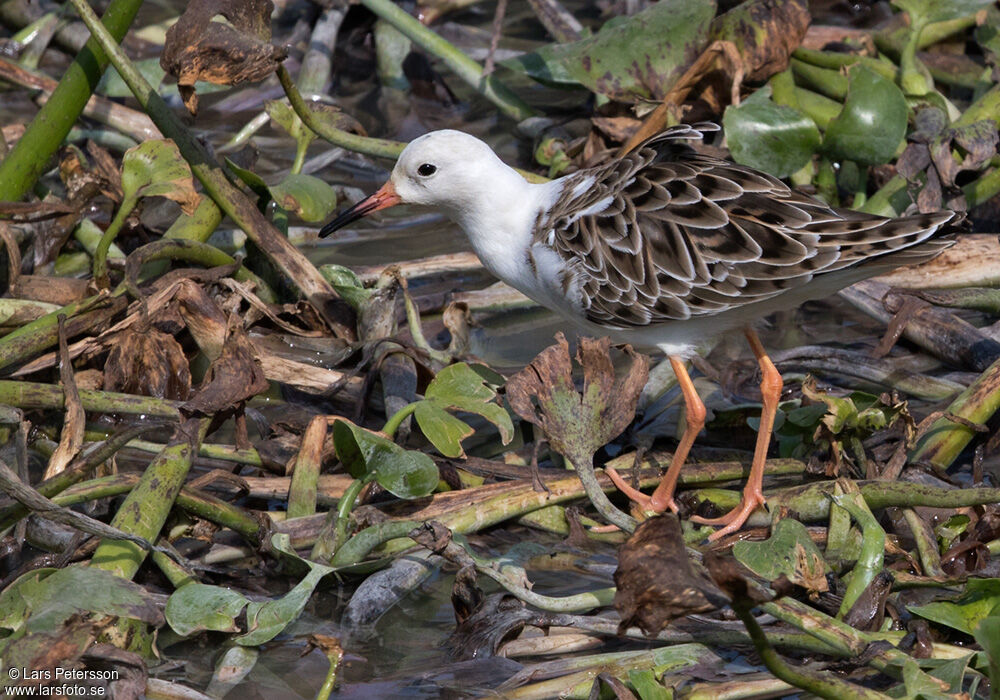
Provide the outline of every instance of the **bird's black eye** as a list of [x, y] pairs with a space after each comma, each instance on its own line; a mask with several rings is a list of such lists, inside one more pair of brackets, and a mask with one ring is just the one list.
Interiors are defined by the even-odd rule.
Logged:
[[435, 165], [428, 163], [424, 163], [419, 166], [417, 170], [418, 174], [425, 177], [432, 175], [436, 172], [437, 168]]

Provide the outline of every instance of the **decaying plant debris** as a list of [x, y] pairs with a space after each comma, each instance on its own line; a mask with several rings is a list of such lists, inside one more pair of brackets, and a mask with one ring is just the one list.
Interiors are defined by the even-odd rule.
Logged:
[[[122, 697], [256, 691], [264, 697], [492, 693], [508, 697], [769, 697], [807, 693], [824, 697], [997, 697], [1000, 686], [1000, 430], [1000, 244], [997, 240], [1000, 10], [991, 0], [908, 0], [843, 6], [792, 0], [527, 3], [421, 0], [416, 8], [381, 0], [342, 3], [192, 2], [172, 27], [145, 24], [138, 0], [112, 0], [102, 26], [85, 0], [71, 0], [64, 15], [42, 3], [1, 2], [0, 122], [0, 326], [0, 665], [0, 687], [54, 685], [58, 668], [109, 672], [79, 681]], [[654, 485], [671, 458], [680, 405], [676, 390], [649, 396], [643, 387], [661, 372], [637, 349], [566, 337], [502, 374], [476, 356], [484, 330], [531, 306], [519, 293], [491, 282], [472, 255], [455, 251], [387, 264], [354, 265], [312, 244], [316, 229], [399, 155], [403, 136], [443, 127], [502, 134], [524, 147], [506, 152], [529, 177], [553, 177], [599, 162], [682, 120], [722, 122], [725, 138], [706, 146], [838, 204], [888, 216], [946, 208], [967, 212], [971, 231], [934, 262], [854, 285], [830, 301], [772, 319], [773, 358], [787, 380], [766, 472], [767, 511], [755, 512], [743, 530], [710, 546], [688, 516], [724, 513], [737, 503], [759, 410], [755, 364], [722, 344], [695, 361], [695, 381], [712, 414], [680, 482], [680, 517], [630, 514], [603, 471], [611, 466], [641, 489]], [[421, 586], [448, 594], [455, 619], [446, 632], [397, 612]], [[366, 661], [395, 644], [419, 660]]]

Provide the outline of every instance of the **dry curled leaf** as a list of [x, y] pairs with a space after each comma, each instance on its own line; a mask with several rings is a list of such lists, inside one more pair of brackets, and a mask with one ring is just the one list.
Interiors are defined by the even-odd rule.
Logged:
[[129, 328], [113, 339], [104, 372], [104, 390], [169, 399], [186, 400], [191, 393], [191, 375], [188, 363], [181, 346], [175, 338], [154, 328], [135, 330]]
[[[270, 43], [270, 19], [274, 6], [270, 0], [192, 0], [176, 24], [168, 29], [160, 64], [163, 69], [177, 78], [179, 90], [187, 108], [193, 115], [197, 110], [197, 97], [193, 87], [198, 80], [219, 84], [232, 85], [261, 80], [269, 75], [286, 57], [287, 51]], [[220, 15], [227, 20], [229, 24], [211, 20]]]
[[187, 413], [208, 415], [236, 408], [257, 394], [266, 390], [269, 384], [251, 343], [242, 327], [236, 324], [231, 324], [229, 334], [223, 346], [221, 355], [210, 366], [206, 379], [195, 396], [181, 408]]
[[694, 613], [706, 612], [728, 604], [728, 600], [706, 576], [694, 570], [688, 555], [679, 521], [675, 515], [667, 514], [644, 521], [619, 550], [619, 563], [613, 579], [617, 587], [614, 604], [622, 619], [619, 634], [636, 625], [647, 635], [656, 635], [673, 620]]
[[753, 0], [740, 4], [712, 21], [711, 39], [732, 42], [738, 49], [743, 69], [743, 79], [751, 81], [762, 81], [785, 69], [788, 65], [791, 54], [801, 43], [811, 20], [808, 7], [804, 0]]

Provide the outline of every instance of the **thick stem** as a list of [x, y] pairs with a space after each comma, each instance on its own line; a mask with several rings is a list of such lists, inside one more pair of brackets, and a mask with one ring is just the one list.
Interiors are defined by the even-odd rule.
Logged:
[[[0, 165], [0, 201], [19, 201], [30, 191], [40, 176], [49, 166], [49, 160], [61, 145], [74, 123], [79, 117], [108, 64], [109, 60], [98, 39], [93, 36], [78, 54], [49, 99], [29, 125], [26, 131]], [[126, 33], [141, 5], [141, 0], [112, 0], [102, 19], [101, 30], [105, 33], [107, 40], [117, 46]], [[96, 19], [88, 5], [87, 10]]]

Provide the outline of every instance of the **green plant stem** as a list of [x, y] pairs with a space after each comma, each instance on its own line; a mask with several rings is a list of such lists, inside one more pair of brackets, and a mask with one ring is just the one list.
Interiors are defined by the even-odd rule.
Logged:
[[1000, 193], [1000, 168], [996, 168], [963, 187], [963, 189], [967, 204], [970, 209], [984, 203]]
[[[195, 451], [207, 432], [211, 418], [192, 418], [179, 425], [169, 443], [144, 471], [138, 484], [131, 491], [112, 520], [112, 525], [126, 533], [140, 536], [154, 543], [187, 476]], [[103, 539], [92, 557], [91, 565], [114, 573], [126, 579], [132, 579], [148, 553], [131, 541]]]
[[[199, 450], [199, 456], [210, 459], [225, 461], [257, 467], [262, 467], [263, 463], [259, 454], [254, 448], [240, 449], [230, 445], [220, 444], [209, 444], [203, 443]], [[160, 452], [163, 448], [162, 444], [144, 440], [131, 439], [123, 447], [153, 454]], [[109, 434], [99, 431], [86, 431], [85, 440], [92, 441], [103, 440], [107, 438]], [[148, 432], [149, 426], [140, 427], [139, 432]]]
[[[946, 470], [975, 435], [975, 431], [968, 427], [942, 417], [936, 421], [921, 438], [909, 458], [910, 462], [926, 462], [941, 470]], [[947, 409], [949, 413], [977, 424], [985, 424], [1000, 408], [1000, 359], [989, 367], [963, 392], [955, 399]]]
[[823, 698], [831, 700], [888, 700], [888, 696], [869, 689], [846, 682], [829, 673], [819, 676], [800, 671], [790, 666], [780, 656], [771, 645], [758, 623], [751, 613], [752, 604], [748, 601], [733, 601], [732, 608], [745, 626], [758, 655], [769, 671], [777, 678], [796, 687]]
[[841, 620], [853, 606], [879, 573], [883, 570], [885, 542], [885, 532], [874, 516], [855, 485], [851, 483], [851, 492], [832, 497], [835, 503], [849, 512], [862, 529], [862, 540], [861, 549], [855, 566], [846, 577], [847, 587], [837, 617]]
[[350, 515], [356, 501], [360, 493], [366, 482], [360, 479], [355, 479], [347, 488], [338, 503], [333, 551], [336, 553], [348, 540], [349, 531]]
[[357, 533], [338, 548], [329, 562], [331, 566], [340, 568], [354, 565], [360, 562], [374, 549], [380, 545], [392, 540], [403, 541], [405, 537], [406, 547], [413, 546], [413, 542], [406, 537], [412, 530], [423, 524], [415, 521], [386, 521], [366, 528]]
[[338, 337], [353, 340], [356, 332], [341, 316], [341, 310], [335, 303], [336, 293], [304, 255], [288, 242], [245, 195], [230, 183], [218, 162], [190, 133], [179, 119], [132, 64], [97, 19], [85, 0], [70, 0], [85, 23], [108, 54], [112, 63], [141, 105], [166, 138], [172, 139], [207, 193], [225, 213], [229, 215], [277, 268], [296, 285]]
[[[83, 453], [69, 465], [65, 470], [36, 486], [35, 490], [44, 497], [51, 499], [82, 480], [97, 466], [113, 456], [123, 446], [136, 436], [150, 429], [148, 425], [130, 427], [111, 436], [101, 444], [94, 446]], [[22, 518], [27, 517], [30, 512], [28, 508], [19, 502], [0, 508], [0, 533]]]
[[[30, 191], [49, 164], [49, 160], [61, 145], [75, 122], [79, 117], [108, 64], [109, 60], [98, 39], [93, 36], [76, 56], [46, 103], [28, 126], [24, 134], [0, 164], [0, 201], [19, 201]], [[112, 0], [99, 23], [109, 42], [115, 45], [124, 37], [141, 5], [141, 0]]]
[[[128, 394], [81, 389], [79, 393], [84, 409], [87, 413], [117, 413], [129, 415], [143, 415], [156, 418], [178, 419], [180, 415], [178, 409], [182, 402]], [[0, 403], [24, 409], [64, 409], [64, 394], [61, 388], [54, 385], [31, 382], [8, 380], [0, 380]]]
[[611, 503], [597, 479], [593, 466], [592, 455], [564, 455], [570, 460], [576, 472], [591, 503], [608, 522], [629, 533], [634, 531], [637, 524], [634, 518], [620, 510]]
[[927, 522], [911, 508], [906, 508], [903, 513], [915, 541], [923, 570], [925, 576], [945, 578], [946, 575], [941, 565], [941, 559], [936, 539]]
[[0, 369], [7, 368], [55, 345], [58, 340], [58, 319], [61, 315], [66, 317], [67, 321], [66, 327], [67, 337], [71, 337], [99, 323], [124, 309], [127, 302], [124, 298], [119, 298], [126, 289], [122, 287], [108, 295], [98, 294], [64, 306], [43, 316], [0, 338]]
[[835, 100], [842, 100], [846, 97], [848, 88], [848, 77], [836, 70], [824, 68], [792, 58], [790, 64], [796, 77], [807, 87]]
[[813, 120], [821, 130], [825, 130], [831, 121], [836, 118], [842, 109], [842, 104], [816, 92], [795, 86], [794, 93], [798, 108]]
[[390, 417], [382, 428], [382, 432], [392, 439], [395, 433], [406, 418], [414, 412], [419, 402], [413, 402], [403, 407], [397, 411]]
[[137, 196], [123, 200], [113, 219], [101, 237], [93, 254], [93, 277], [98, 289], [106, 289], [110, 287], [110, 282], [107, 265], [107, 258], [111, 245], [138, 201]]
[[900, 68], [899, 83], [905, 95], [925, 96], [930, 90], [916, 55], [919, 44], [921, 34], [927, 23], [923, 18], [913, 17], [911, 12], [911, 23], [910, 32], [900, 54]]
[[538, 114], [497, 79], [495, 75], [484, 76], [482, 67], [449, 42], [443, 39], [403, 10], [391, 0], [360, 0], [366, 7], [378, 16], [391, 24], [420, 47], [439, 58], [460, 78], [492, 102], [509, 118], [520, 121]]
[[295, 113], [311, 130], [330, 143], [349, 150], [367, 155], [395, 160], [405, 147], [405, 143], [382, 139], [360, 136], [337, 128], [320, 120], [311, 110], [296, 86], [289, 72], [283, 65], [279, 65], [276, 74]]
[[824, 68], [837, 70], [860, 63], [888, 79], [895, 81], [897, 73], [897, 69], [894, 65], [878, 59], [855, 54], [807, 49], [799, 47], [792, 54], [793, 58], [812, 65]]

